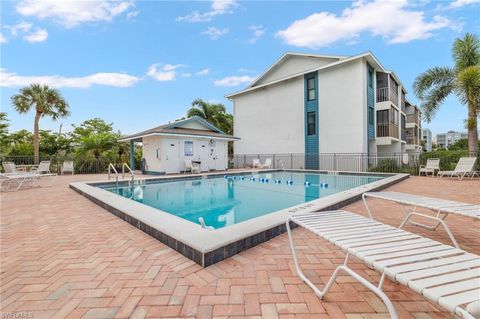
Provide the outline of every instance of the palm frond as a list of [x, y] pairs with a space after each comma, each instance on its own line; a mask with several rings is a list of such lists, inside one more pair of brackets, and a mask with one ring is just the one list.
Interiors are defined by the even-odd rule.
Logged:
[[421, 106], [422, 110], [422, 114], [427, 122], [430, 122], [438, 110], [440, 105], [445, 99], [449, 95], [454, 91], [455, 87], [453, 82], [449, 84], [435, 86], [435, 87], [428, 91], [428, 93], [422, 101]]
[[470, 66], [464, 69], [458, 73], [457, 77], [457, 81], [455, 90], [457, 95], [461, 100], [465, 104], [472, 105], [475, 109], [480, 110], [480, 65]]
[[464, 37], [456, 39], [453, 45], [452, 52], [453, 57], [457, 71], [459, 72], [471, 66], [480, 65], [480, 41], [478, 36], [474, 34], [466, 33]]

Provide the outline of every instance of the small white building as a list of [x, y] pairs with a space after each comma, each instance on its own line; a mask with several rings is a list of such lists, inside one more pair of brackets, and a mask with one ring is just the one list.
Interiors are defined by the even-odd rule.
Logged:
[[306, 154], [304, 168], [319, 169], [318, 156], [324, 154], [382, 154], [403, 153], [406, 149], [406, 90], [395, 73], [386, 69], [371, 52], [351, 56], [331, 56], [297, 53], [286, 53], [246, 88], [225, 96], [233, 102], [234, 116], [234, 134], [242, 139], [234, 143], [234, 153], [237, 157], [252, 154]]
[[[132, 156], [134, 143], [142, 142], [143, 158], [143, 171], [148, 174], [170, 174], [183, 172], [187, 170], [186, 165], [186, 160], [198, 162], [201, 171], [206, 172], [214, 170], [226, 170], [228, 167], [228, 142], [238, 140], [238, 138], [227, 134], [203, 119], [199, 117], [193, 117], [188, 119], [177, 121], [173, 123], [163, 125], [138, 133], [124, 137], [119, 141], [126, 142], [130, 142]], [[130, 166], [134, 168], [133, 156], [130, 157]]]
[[448, 131], [447, 133], [443, 133], [437, 134], [437, 139], [436, 137], [438, 149], [439, 148], [444, 148], [448, 149], [449, 146], [456, 143], [457, 142], [462, 139], [468, 139], [468, 133], [464, 132]]

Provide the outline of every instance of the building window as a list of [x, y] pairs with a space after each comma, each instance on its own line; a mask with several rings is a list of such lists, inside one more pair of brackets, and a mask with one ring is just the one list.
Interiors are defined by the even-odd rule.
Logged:
[[315, 100], [316, 96], [315, 83], [315, 78], [313, 77], [307, 79], [307, 84], [308, 100]]
[[377, 111], [377, 124], [387, 124], [388, 122], [388, 110], [379, 110], [381, 111]]
[[368, 87], [373, 88], [373, 70], [369, 68], [368, 71]]
[[191, 141], [185, 141], [184, 144], [184, 156], [193, 156], [193, 142]]
[[315, 135], [316, 133], [316, 116], [315, 112], [308, 112], [307, 115], [307, 134], [308, 136]]

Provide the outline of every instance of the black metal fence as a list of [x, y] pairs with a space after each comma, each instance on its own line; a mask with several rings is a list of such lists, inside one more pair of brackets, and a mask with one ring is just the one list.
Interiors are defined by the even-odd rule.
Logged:
[[[381, 154], [367, 154], [361, 153], [351, 154], [339, 153], [317, 154], [301, 154], [297, 153], [281, 154], [235, 154], [232, 160], [234, 168], [245, 168], [254, 166], [254, 160], [263, 164], [270, 158], [273, 169], [303, 169], [307, 168], [305, 163], [315, 163], [314, 168], [323, 171], [379, 172], [418, 174], [420, 165], [425, 165], [428, 158], [436, 157], [438, 155], [418, 152], [407, 152], [403, 153]], [[465, 155], [460, 153], [442, 157], [440, 161], [442, 170], [453, 170], [460, 157]]]
[[[73, 161], [74, 165], [74, 174], [91, 174], [106, 173], [108, 169], [109, 164], [112, 163], [115, 165], [117, 170], [121, 171], [122, 163], [128, 163], [128, 159], [123, 157], [115, 158], [83, 158], [67, 156], [68, 157], [56, 156], [40, 156], [39, 161], [51, 161], [50, 172], [60, 174], [61, 172], [62, 166], [65, 161]], [[23, 165], [28, 166], [35, 165], [34, 156], [4, 156], [0, 155], [0, 159], [1, 163], [6, 162], [12, 162], [16, 165], [21, 167]], [[0, 169], [3, 172], [3, 165]]]

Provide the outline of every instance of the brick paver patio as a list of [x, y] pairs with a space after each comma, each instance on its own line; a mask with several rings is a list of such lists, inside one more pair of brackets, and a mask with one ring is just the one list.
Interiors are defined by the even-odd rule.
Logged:
[[[55, 186], [1, 194], [1, 312], [23, 312], [36, 318], [142, 318], [146, 317], [237, 318], [386, 318], [387, 314], [383, 303], [373, 294], [347, 276], [340, 276], [331, 293], [322, 301], [295, 276], [286, 234], [282, 235], [233, 257], [204, 269], [68, 188], [69, 181], [105, 179], [106, 175], [58, 177]], [[480, 204], [480, 179], [461, 181], [427, 177], [413, 177], [388, 189]], [[335, 267], [343, 261], [344, 254], [333, 246], [301, 229], [294, 229], [301, 258], [308, 276], [318, 283], [324, 283]], [[387, 295], [392, 299], [401, 318], [452, 318], [451, 314], [444, 312], [410, 290], [387, 280], [384, 286]], [[451, 216], [446, 220], [463, 249], [480, 255], [480, 225], [467, 218]], [[373, 213], [380, 221], [397, 226], [405, 213], [397, 205], [372, 199]], [[352, 258], [350, 266], [373, 281], [379, 280], [379, 274]], [[413, 227], [407, 229], [449, 244], [448, 238], [443, 230], [433, 232]], [[367, 215], [360, 201], [345, 208], [354, 212]]]

